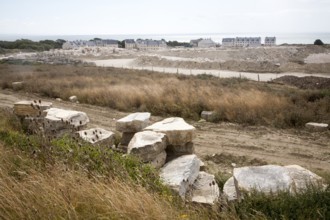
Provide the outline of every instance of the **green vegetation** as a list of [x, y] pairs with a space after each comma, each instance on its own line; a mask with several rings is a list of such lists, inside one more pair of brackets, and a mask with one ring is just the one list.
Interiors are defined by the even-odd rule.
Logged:
[[62, 48], [62, 46], [65, 41], [66, 40], [59, 39], [55, 41], [51, 40], [42, 40], [38, 42], [33, 41], [26, 39], [22, 39], [11, 42], [12, 41], [0, 41], [0, 54], [2, 50], [2, 54], [4, 51], [3, 49], [16, 49], [34, 51], [47, 51], [51, 49], [57, 49]]
[[[295, 196], [285, 191], [276, 196], [259, 193], [253, 193], [245, 196], [242, 202], [228, 203], [223, 199], [213, 207], [207, 207], [195, 204], [186, 204], [161, 183], [156, 170], [130, 156], [124, 156], [107, 148], [96, 147], [80, 141], [74, 138], [49, 139], [36, 135], [25, 135], [19, 120], [8, 110], [0, 110], [0, 187], [1, 191], [0, 202], [0, 218], [7, 219], [89, 219], [93, 218], [112, 219], [249, 219], [330, 219], [330, 188], [328, 187], [323, 191], [311, 187], [304, 193]], [[225, 173], [217, 173], [216, 178], [221, 187], [230, 176]], [[323, 174], [329, 184], [329, 174]]]
[[167, 43], [167, 46], [174, 47], [193, 47], [189, 44], [191, 43], [183, 42], [173, 41], [169, 41], [165, 43]]
[[314, 45], [324, 45], [324, 43], [319, 39], [318, 39], [314, 41]]

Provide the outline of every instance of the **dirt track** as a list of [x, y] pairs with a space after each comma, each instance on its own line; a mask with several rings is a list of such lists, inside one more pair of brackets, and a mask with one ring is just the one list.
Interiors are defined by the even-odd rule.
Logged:
[[[196, 153], [203, 158], [208, 155], [221, 154], [221, 160], [217, 161], [217, 165], [210, 161], [206, 162], [214, 172], [221, 170], [230, 170], [230, 164], [233, 162], [242, 165], [259, 163], [261, 164], [265, 162], [285, 165], [292, 164], [297, 164], [314, 171], [326, 171], [330, 172], [330, 130], [323, 132], [310, 132], [304, 129], [300, 130], [279, 130], [267, 127], [244, 127], [240, 125], [224, 123], [215, 124], [206, 122], [200, 122], [188, 121], [197, 128], [195, 143]], [[119, 112], [112, 109], [82, 104], [73, 104], [69, 102], [59, 102], [54, 100], [42, 98], [43, 100], [53, 102], [53, 107], [58, 107], [83, 111], [87, 113], [91, 121], [89, 127], [98, 126], [115, 131], [115, 120], [127, 115], [128, 113]], [[24, 99], [39, 99], [40, 97], [31, 94], [17, 93], [7, 90], [0, 90], [0, 108], [8, 107], [12, 107], [15, 102]], [[160, 120], [162, 118], [153, 116], [151, 120], [152, 122]]]

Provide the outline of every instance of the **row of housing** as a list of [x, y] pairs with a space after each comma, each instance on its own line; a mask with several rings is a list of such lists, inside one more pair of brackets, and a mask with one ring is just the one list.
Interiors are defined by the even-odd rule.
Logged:
[[[128, 49], [150, 50], [154, 50], [168, 47], [165, 40], [151, 40], [147, 39], [145, 40], [141, 39], [135, 40], [131, 39], [127, 39], [122, 46]], [[69, 41], [65, 42], [62, 47], [64, 49], [76, 49], [80, 47], [92, 47], [96, 46], [100, 47], [104, 47], [119, 48], [119, 41], [115, 40], [104, 40], [100, 39], [96, 40], [87, 41], [83, 40]], [[223, 38], [222, 43], [222, 47], [256, 47], [261, 46], [261, 37], [237, 37], [235, 38]], [[190, 43], [191, 47], [208, 48], [215, 47], [218, 45], [211, 39], [205, 39], [199, 38], [201, 39], [191, 40]], [[264, 44], [266, 46], [272, 46], [276, 45], [276, 37], [266, 37]]]
[[[262, 45], [261, 42], [261, 37], [237, 37], [235, 38], [223, 38], [222, 43], [223, 46], [228, 47], [257, 47]], [[276, 44], [276, 37], [265, 37], [264, 45], [267, 46], [275, 46]]]

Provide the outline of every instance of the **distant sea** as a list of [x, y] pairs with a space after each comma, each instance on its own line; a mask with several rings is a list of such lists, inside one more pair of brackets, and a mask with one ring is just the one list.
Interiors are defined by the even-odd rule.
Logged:
[[35, 41], [43, 40], [47, 39], [51, 40], [62, 39], [70, 41], [75, 40], [88, 40], [92, 39], [96, 37], [104, 39], [113, 39], [117, 40], [132, 39], [153, 39], [157, 40], [164, 39], [167, 41], [173, 41], [188, 42], [193, 39], [204, 38], [210, 38], [216, 42], [221, 43], [223, 38], [232, 37], [261, 37], [263, 43], [266, 36], [271, 37], [275, 36], [277, 39], [277, 43], [278, 45], [286, 43], [289, 44], [313, 44], [316, 39], [321, 39], [325, 44], [330, 44], [330, 32], [328, 33], [270, 33], [272, 34], [266, 33], [217, 33], [195, 34], [151, 34], [145, 35], [141, 34], [127, 35], [20, 35], [0, 34], [0, 40], [10, 41], [14, 41], [18, 39], [29, 39]]

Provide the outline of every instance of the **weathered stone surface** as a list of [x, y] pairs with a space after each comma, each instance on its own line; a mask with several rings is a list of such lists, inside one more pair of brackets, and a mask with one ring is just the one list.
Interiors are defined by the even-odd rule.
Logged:
[[126, 146], [126, 150], [130, 142], [135, 134], [134, 132], [124, 132], [122, 135], [121, 141], [121, 145], [122, 145]]
[[165, 151], [163, 151], [157, 155], [156, 156], [151, 162], [150, 160], [150, 164], [152, 165], [157, 169], [161, 168], [161, 167], [165, 164], [167, 155]]
[[202, 111], [201, 116], [201, 118], [207, 121], [212, 121], [214, 120], [216, 116], [215, 112], [211, 111]]
[[44, 121], [44, 117], [25, 117], [22, 122], [23, 126], [25, 127], [28, 132], [36, 134], [37, 133], [43, 131]]
[[92, 144], [94, 144], [111, 147], [114, 143], [114, 133], [101, 128], [91, 128], [93, 129], [83, 130], [78, 132], [79, 136], [84, 140]]
[[209, 174], [205, 172], [201, 171], [198, 176], [194, 184], [193, 183], [192, 197], [192, 201], [195, 202], [200, 203], [211, 204], [211, 205], [218, 201], [220, 194], [219, 188], [217, 183], [216, 183], [214, 175]]
[[237, 193], [234, 181], [234, 178], [232, 177], [228, 179], [224, 185], [223, 190], [224, 195], [227, 197], [228, 201], [232, 201], [237, 199]]
[[12, 85], [13, 90], [18, 91], [16, 90], [21, 90], [24, 86], [24, 82], [13, 82]]
[[160, 176], [163, 181], [166, 184], [174, 190], [178, 192], [181, 197], [184, 198], [187, 191], [190, 187], [195, 181], [199, 173], [200, 164], [200, 160], [198, 159], [196, 155], [184, 155], [165, 164], [163, 168], [161, 168], [160, 172]]
[[78, 100], [77, 96], [70, 96], [69, 99], [70, 102], [76, 103]]
[[307, 123], [305, 125], [306, 129], [307, 128], [314, 131], [325, 131], [329, 129], [329, 125], [324, 123], [320, 123], [311, 122]]
[[192, 142], [194, 137], [195, 137], [195, 128], [192, 126], [186, 123], [182, 118], [174, 117], [172, 118], [168, 118], [154, 124], [144, 129], [147, 130], [151, 130], [157, 132], [165, 133], [167, 136], [168, 141], [168, 145], [183, 145], [189, 142]]
[[44, 130], [48, 137], [49, 136], [60, 137], [67, 134], [70, 135], [82, 128], [86, 126], [89, 121], [89, 119], [87, 115], [83, 112], [67, 110], [55, 108], [51, 108], [45, 111], [47, 114], [45, 118], [44, 125]]
[[142, 159], [142, 161], [146, 162], [154, 160], [161, 152], [165, 150], [166, 146], [166, 138], [165, 134], [151, 131], [142, 131], [144, 132], [139, 132], [134, 135], [128, 146], [128, 154], [132, 154], [137, 156]]
[[168, 145], [166, 149], [166, 150], [169, 155], [178, 156], [189, 154], [193, 154], [195, 150], [194, 149], [194, 144], [192, 142], [188, 142], [188, 143], [180, 145]]
[[[297, 193], [306, 190], [308, 185], [311, 184], [317, 187], [325, 187], [322, 183], [322, 178], [315, 174], [297, 165], [284, 166], [284, 167], [276, 165], [266, 165], [264, 166], [254, 166], [248, 167], [234, 168], [233, 179], [229, 179], [226, 183], [224, 187], [224, 192], [230, 200], [236, 199], [236, 195], [241, 193], [243, 191], [249, 192], [253, 190], [266, 193], [282, 191], [288, 191], [292, 193]], [[232, 185], [236, 180], [236, 187]], [[236, 192], [237, 193], [233, 192], [235, 187]]]
[[14, 112], [17, 116], [26, 117], [36, 117], [45, 116], [44, 110], [51, 108], [52, 104], [52, 103], [39, 100], [36, 100], [32, 101], [20, 101], [15, 103], [14, 106]]
[[86, 113], [78, 111], [67, 110], [55, 108], [51, 108], [45, 111], [47, 114], [45, 118], [45, 119], [51, 123], [52, 122], [54, 122], [54, 124], [69, 124], [72, 126], [77, 127], [81, 127], [85, 125], [89, 122], [89, 119]]
[[116, 130], [121, 132], [134, 133], [141, 131], [146, 127], [148, 126], [149, 121], [151, 114], [147, 112], [142, 112], [144, 113], [134, 113], [127, 116], [116, 121]]
[[56, 98], [56, 101], [60, 102], [64, 101], [60, 98]]
[[316, 187], [323, 187], [323, 179], [319, 176], [312, 172], [298, 165], [290, 165], [285, 167], [290, 176], [292, 180], [290, 187], [290, 191], [295, 193], [298, 192], [303, 191], [311, 184]]
[[242, 189], [248, 191], [255, 190], [267, 193], [271, 192], [275, 192], [279, 190], [289, 190], [291, 182], [291, 179], [288, 173], [284, 167], [275, 165], [267, 165], [263, 166], [254, 166], [248, 167], [234, 168], [233, 176], [237, 180], [239, 189]]

